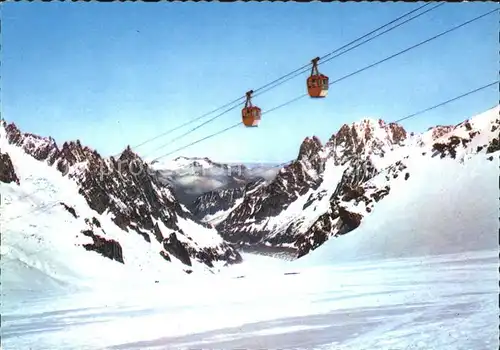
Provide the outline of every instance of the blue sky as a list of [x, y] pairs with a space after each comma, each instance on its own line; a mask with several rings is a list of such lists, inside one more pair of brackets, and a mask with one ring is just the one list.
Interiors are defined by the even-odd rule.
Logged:
[[[16, 123], [23, 131], [52, 136], [59, 142], [76, 139], [106, 155], [117, 154], [128, 144], [132, 146], [229, 102], [307, 63], [314, 57], [323, 55], [422, 4], [399, 3], [84, 3], [53, 2], [49, 3], [8, 3], [2, 5], [2, 117]], [[316, 135], [324, 142], [343, 125], [370, 116], [392, 121], [496, 80], [498, 76], [498, 14], [493, 14], [457, 31], [332, 86], [328, 98], [319, 101], [305, 98], [264, 116], [259, 128], [237, 128], [169, 156], [207, 156], [218, 161], [257, 161], [280, 162], [296, 157], [301, 141], [307, 136]], [[493, 3], [449, 3], [320, 67], [320, 71], [334, 80], [498, 6]], [[422, 131], [436, 124], [455, 124], [498, 103], [498, 89], [494, 87], [402, 123], [408, 131]], [[166, 148], [153, 152], [156, 148], [205, 120], [200, 121], [136, 150], [143, 156], [158, 156], [240, 121], [240, 107]], [[302, 75], [254, 99], [254, 103], [265, 111], [304, 93], [306, 75]]]

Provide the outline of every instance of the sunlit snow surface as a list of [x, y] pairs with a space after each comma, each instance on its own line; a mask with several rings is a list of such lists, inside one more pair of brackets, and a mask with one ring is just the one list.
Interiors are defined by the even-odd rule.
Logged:
[[[126, 264], [122, 265], [76, 247], [68, 232], [75, 228], [73, 218], [60, 207], [11, 222], [3, 227], [1, 252], [2, 286], [2, 349], [358, 349], [392, 349], [481, 350], [498, 349], [498, 170], [500, 153], [470, 155], [463, 152], [454, 160], [433, 158], [416, 150], [405, 162], [411, 175], [407, 181], [402, 176], [391, 182], [391, 191], [355, 231], [332, 239], [297, 261], [289, 262], [266, 257], [244, 254], [244, 263], [226, 268], [214, 275], [200, 269], [188, 275], [157, 257], [138, 236], [123, 236], [122, 232], [109, 231], [118, 238], [127, 238], [124, 245]], [[37, 168], [34, 160], [14, 163], [22, 185], [2, 185], [2, 220], [29, 210], [55, 198], [69, 203], [88, 216], [92, 214], [69, 180], [60, 180], [54, 169]], [[32, 193], [38, 187], [44, 192], [23, 201], [21, 191]], [[11, 155], [15, 161], [18, 156], [13, 149]], [[110, 218], [101, 218], [106, 225]]]
[[[455, 350], [498, 349], [498, 151], [493, 162], [485, 161], [482, 154], [461, 164], [445, 160], [417, 160], [408, 166], [413, 170], [410, 180], [395, 182], [390, 193], [356, 231], [330, 240], [303, 258], [292, 263], [254, 255], [244, 255], [245, 263], [220, 270], [220, 274], [173, 274], [173, 269], [156, 285], [152, 279], [130, 273], [127, 283], [117, 278], [115, 283], [97, 284], [96, 290], [78, 291], [45, 275], [44, 265], [20, 265], [17, 260], [9, 260], [10, 252], [2, 252], [2, 349], [286, 349], [418, 349]], [[33, 291], [9, 290], [9, 286], [23, 286], [24, 281]], [[101, 260], [103, 270], [112, 272], [106, 260]]]
[[[244, 269], [243, 265], [216, 277], [201, 277], [174, 281], [170, 284], [146, 286], [132, 290], [109, 290], [78, 294], [67, 297], [49, 297], [4, 304], [2, 331], [4, 349], [292, 349], [498, 349], [498, 293], [498, 254], [495, 250], [470, 253], [354, 264], [289, 270], [290, 265], [262, 259], [247, 262], [257, 268], [269, 267], [268, 272], [249, 274], [244, 278], [236, 278]], [[300, 273], [284, 275], [284, 271]]]

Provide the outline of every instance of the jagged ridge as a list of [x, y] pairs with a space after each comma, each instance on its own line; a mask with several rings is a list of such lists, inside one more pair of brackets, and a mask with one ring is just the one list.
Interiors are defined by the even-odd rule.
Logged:
[[[230, 263], [240, 262], [241, 257], [231, 246], [224, 242], [210, 246], [202, 246], [192, 239], [189, 232], [184, 232], [179, 225], [179, 220], [193, 221], [192, 215], [182, 207], [173, 195], [169, 187], [161, 183], [145, 162], [143, 162], [128, 146], [118, 158], [103, 159], [96, 151], [81, 145], [79, 141], [73, 142], [65, 142], [60, 149], [53, 138], [46, 138], [27, 133], [22, 133], [13, 123], [8, 125], [3, 122], [8, 142], [21, 148], [29, 155], [54, 167], [65, 176], [79, 184], [79, 192], [85, 199], [91, 209], [95, 210], [98, 214], [109, 213], [113, 215], [112, 220], [118, 227], [127, 232], [132, 231], [142, 236], [145, 241], [151, 242], [151, 237], [161, 243], [164, 249], [160, 254], [168, 259], [168, 253], [178, 257], [185, 265], [191, 265], [191, 259], [195, 259], [213, 268], [213, 261], [221, 260]], [[97, 246], [105, 244], [95, 231], [95, 227], [89, 227], [85, 234], [93, 238]], [[9, 169], [9, 157], [2, 155], [2, 169]], [[214, 231], [206, 234], [216, 234]], [[5, 180], [12, 178], [7, 176]]]
[[458, 159], [463, 162], [467, 157], [479, 152], [490, 153], [498, 150], [498, 137], [496, 133], [499, 124], [498, 113], [496, 109], [454, 126], [438, 126], [421, 135], [408, 134], [401, 125], [380, 120], [366, 119], [350, 125], [344, 125], [322, 146], [318, 138], [306, 138], [302, 144], [297, 159], [280, 171], [274, 181], [245, 196], [240, 203], [217, 227], [225, 238], [230, 241], [257, 245], [261, 244], [276, 247], [294, 247], [300, 257], [318, 247], [331, 237], [348, 233], [359, 226], [364, 216], [369, 215], [377, 203], [390, 193], [391, 182], [401, 178], [407, 182], [411, 177], [406, 165], [409, 157], [424, 156]]

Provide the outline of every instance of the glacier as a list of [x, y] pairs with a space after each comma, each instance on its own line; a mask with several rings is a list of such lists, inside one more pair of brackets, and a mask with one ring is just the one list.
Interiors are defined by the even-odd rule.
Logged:
[[[420, 148], [407, 148], [405, 164], [411, 176], [391, 180], [391, 190], [363, 220], [358, 228], [344, 235], [335, 236], [299, 259], [288, 261], [258, 255], [242, 253], [243, 263], [209, 271], [201, 264], [193, 266], [195, 273], [185, 274], [177, 261], [171, 266], [152, 255], [139, 235], [129, 236], [123, 248], [135, 263], [122, 265], [78, 249], [69, 249], [72, 243], [63, 231], [75, 223], [62, 207], [44, 212], [31, 211], [29, 220], [21, 218], [10, 222], [8, 235], [2, 234], [2, 325], [2, 349], [363, 349], [495, 349], [499, 347], [498, 320], [498, 288], [499, 149], [486, 153], [471, 152], [491, 140], [490, 120], [498, 117], [498, 108], [470, 120], [476, 129], [485, 125], [477, 138], [458, 150], [455, 158], [423, 155]], [[5, 215], [12, 219], [55, 196], [65, 196], [82, 212], [86, 211], [83, 197], [75, 200], [76, 185], [31, 158], [25, 165], [14, 162], [24, 187], [2, 184], [2, 227], [6, 226]], [[213, 236], [205, 241], [195, 234], [194, 239], [208, 245], [219, 238]], [[432, 136], [428, 133], [413, 139], [416, 144]], [[60, 231], [51, 232], [51, 220], [57, 221]], [[432, 141], [448, 140], [446, 131]], [[111, 226], [110, 221], [104, 217], [102, 221]], [[183, 220], [183, 226], [195, 225]], [[454, 129], [455, 137], [462, 129]]]

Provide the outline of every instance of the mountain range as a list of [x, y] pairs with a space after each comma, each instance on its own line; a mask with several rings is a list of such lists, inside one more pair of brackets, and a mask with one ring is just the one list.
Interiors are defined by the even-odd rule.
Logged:
[[55, 283], [65, 280], [64, 276], [101, 275], [105, 278], [117, 273], [116, 263], [125, 266], [122, 271], [134, 270], [139, 274], [149, 272], [154, 274], [156, 281], [173, 269], [190, 273], [194, 270], [208, 270], [214, 272], [223, 265], [241, 262], [241, 255], [218, 235], [216, 230], [196, 221], [191, 213], [176, 199], [170, 186], [162, 183], [142, 160], [128, 147], [117, 157], [104, 158], [96, 151], [82, 145], [79, 141], [57, 144], [54, 139], [21, 132], [14, 123], [8, 124], [3, 121], [0, 130], [1, 149], [0, 180], [2, 184], [2, 262], [17, 270], [42, 271]]
[[172, 187], [178, 199], [187, 206], [192, 208], [197, 211], [194, 201], [198, 199], [200, 195], [218, 190], [233, 189], [238, 189], [249, 182], [263, 180], [268, 182], [272, 180], [280, 169], [283, 164], [265, 163], [222, 163], [213, 161], [207, 158], [190, 158], [181, 156], [170, 161], [164, 162], [155, 161], [151, 163], [151, 167], [156, 171], [159, 179], [164, 183]]
[[2, 263], [18, 271], [42, 271], [54, 283], [61, 283], [71, 276], [100, 276], [106, 279], [113, 275], [134, 271], [138, 275], [158, 282], [163, 274], [201, 270], [217, 272], [222, 266], [241, 262], [240, 249], [251, 249], [288, 252], [292, 257], [302, 257], [332, 238], [345, 235], [359, 227], [396, 188], [411, 183], [414, 172], [436, 166], [463, 165], [473, 159], [483, 162], [498, 161], [500, 118], [497, 107], [456, 125], [436, 126], [421, 134], [408, 133], [401, 125], [373, 119], [365, 119], [342, 127], [323, 144], [317, 137], [308, 137], [302, 143], [295, 160], [281, 164], [221, 164], [206, 158], [179, 157], [168, 163], [146, 163], [129, 146], [117, 157], [106, 158], [78, 141], [57, 144], [54, 139], [21, 132], [14, 123], [1, 122], [0, 178], [2, 189]]
[[214, 225], [224, 238], [231, 242], [250, 247], [262, 247], [283, 248], [301, 257], [322, 244], [331, 237], [343, 235], [357, 228], [361, 223], [391, 191], [394, 182], [409, 182], [412, 175], [408, 165], [418, 163], [424, 168], [433, 159], [451, 159], [462, 164], [472, 157], [483, 157], [485, 161], [494, 161], [493, 153], [499, 150], [498, 130], [499, 126], [498, 107], [456, 125], [436, 126], [421, 134], [409, 133], [400, 125], [379, 120], [369, 119], [343, 126], [324, 144], [316, 137], [308, 137], [303, 141], [296, 159], [282, 168], [271, 181], [248, 181], [240, 187], [219, 189], [205, 193], [196, 199], [193, 210], [202, 221]]

